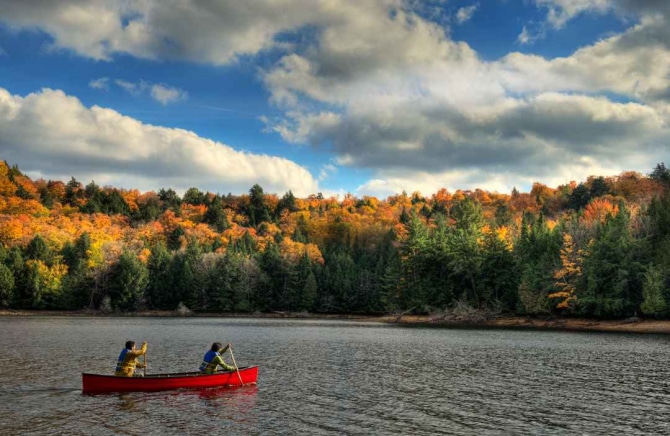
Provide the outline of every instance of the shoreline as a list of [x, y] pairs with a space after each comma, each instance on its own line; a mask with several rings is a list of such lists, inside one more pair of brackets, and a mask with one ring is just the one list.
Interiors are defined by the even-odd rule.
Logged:
[[0, 313], [0, 317], [23, 317], [46, 316], [77, 317], [132, 317], [149, 317], [182, 318], [186, 317], [205, 318], [248, 318], [333, 320], [386, 323], [406, 326], [477, 329], [507, 329], [532, 330], [631, 333], [670, 334], [670, 320], [631, 319], [619, 320], [601, 320], [578, 318], [532, 318], [520, 316], [512, 316], [476, 321], [459, 318], [448, 319], [435, 317], [430, 315], [391, 315], [323, 314], [273, 312], [275, 313], [211, 313], [181, 314], [174, 311], [146, 311], [122, 313], [107, 313], [90, 310], [73, 311], [33, 310], [16, 310], [2, 309]]

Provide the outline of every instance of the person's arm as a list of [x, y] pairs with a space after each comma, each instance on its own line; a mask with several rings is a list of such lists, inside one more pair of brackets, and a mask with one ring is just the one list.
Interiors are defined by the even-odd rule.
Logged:
[[228, 371], [232, 371], [236, 369], [225, 362], [221, 356], [217, 356], [213, 359], [213, 363], [215, 363], [220, 366], [225, 370]]
[[130, 356], [135, 358], [140, 356], [146, 354], [147, 348], [147, 343], [145, 342], [143, 342], [140, 350], [129, 351]]

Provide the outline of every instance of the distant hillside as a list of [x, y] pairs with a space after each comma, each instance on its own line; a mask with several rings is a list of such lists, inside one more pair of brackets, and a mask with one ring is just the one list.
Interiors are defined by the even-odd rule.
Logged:
[[448, 192], [445, 188], [428, 196], [403, 193], [383, 199], [347, 195], [344, 199], [267, 194], [256, 184], [244, 196], [221, 195], [190, 188], [182, 197], [170, 188], [154, 192], [140, 192], [71, 181], [31, 180], [16, 167], [0, 162], [0, 307], [27, 309], [175, 310], [180, 304], [196, 311], [286, 311], [379, 313], [411, 310], [419, 314], [444, 311], [458, 303], [487, 313], [548, 314], [611, 318], [623, 318], [638, 315], [665, 317], [670, 313], [670, 171], [661, 163], [648, 175], [627, 172], [615, 177], [590, 177], [585, 181], [552, 188], [536, 183], [529, 193], [499, 194], [481, 190]]

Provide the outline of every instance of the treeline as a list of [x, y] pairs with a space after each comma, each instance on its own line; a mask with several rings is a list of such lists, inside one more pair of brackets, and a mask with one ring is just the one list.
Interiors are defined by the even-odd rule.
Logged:
[[96, 309], [126, 311], [154, 309], [173, 310], [182, 305], [192, 310], [210, 312], [301, 311], [339, 313], [373, 313], [413, 310], [418, 313], [438, 312], [459, 303], [480, 309], [530, 315], [547, 314], [609, 318], [670, 316], [670, 171], [659, 163], [648, 176], [630, 172], [614, 177], [591, 177], [581, 184], [571, 183], [554, 189], [537, 183], [529, 193], [498, 194], [480, 190], [448, 192], [445, 188], [429, 197], [404, 193], [381, 200], [371, 197], [324, 198], [320, 193], [301, 200], [289, 192], [279, 197], [253, 185], [247, 196], [220, 195], [191, 188], [181, 197], [171, 189], [145, 193], [81, 183], [73, 178], [68, 182], [32, 180], [16, 167], [0, 162], [0, 307], [23, 309]]

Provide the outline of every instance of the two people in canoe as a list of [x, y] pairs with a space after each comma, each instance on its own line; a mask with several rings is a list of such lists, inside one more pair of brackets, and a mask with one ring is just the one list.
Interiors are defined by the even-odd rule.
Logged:
[[141, 347], [138, 351], [135, 347], [135, 342], [130, 340], [125, 343], [125, 347], [121, 352], [119, 356], [115, 372], [115, 376], [128, 377], [133, 377], [135, 372], [136, 367], [139, 368], [145, 368], [145, 365], [137, 361], [137, 357], [145, 355], [147, 350], [147, 343], [143, 342]]
[[221, 343], [215, 341], [209, 351], [207, 351], [199, 368], [200, 372], [206, 374], [213, 374], [220, 365], [225, 371], [231, 371], [235, 370], [235, 367], [228, 365], [223, 359], [222, 354], [226, 352], [230, 348], [230, 344], [228, 344], [224, 347]]
[[[129, 340], [125, 343], [125, 347], [121, 352], [119, 356], [115, 372], [115, 376], [126, 377], [134, 377], [136, 368], [145, 368], [145, 365], [137, 361], [138, 357], [146, 354], [147, 348], [147, 343], [143, 342], [141, 348], [137, 350], [134, 341]], [[224, 347], [219, 341], [212, 344], [210, 351], [206, 352], [199, 369], [201, 373], [208, 374], [212, 374], [217, 371], [219, 366], [228, 371], [234, 371], [236, 368], [227, 364], [223, 359], [222, 355], [230, 348], [231, 344], [228, 344]]]

